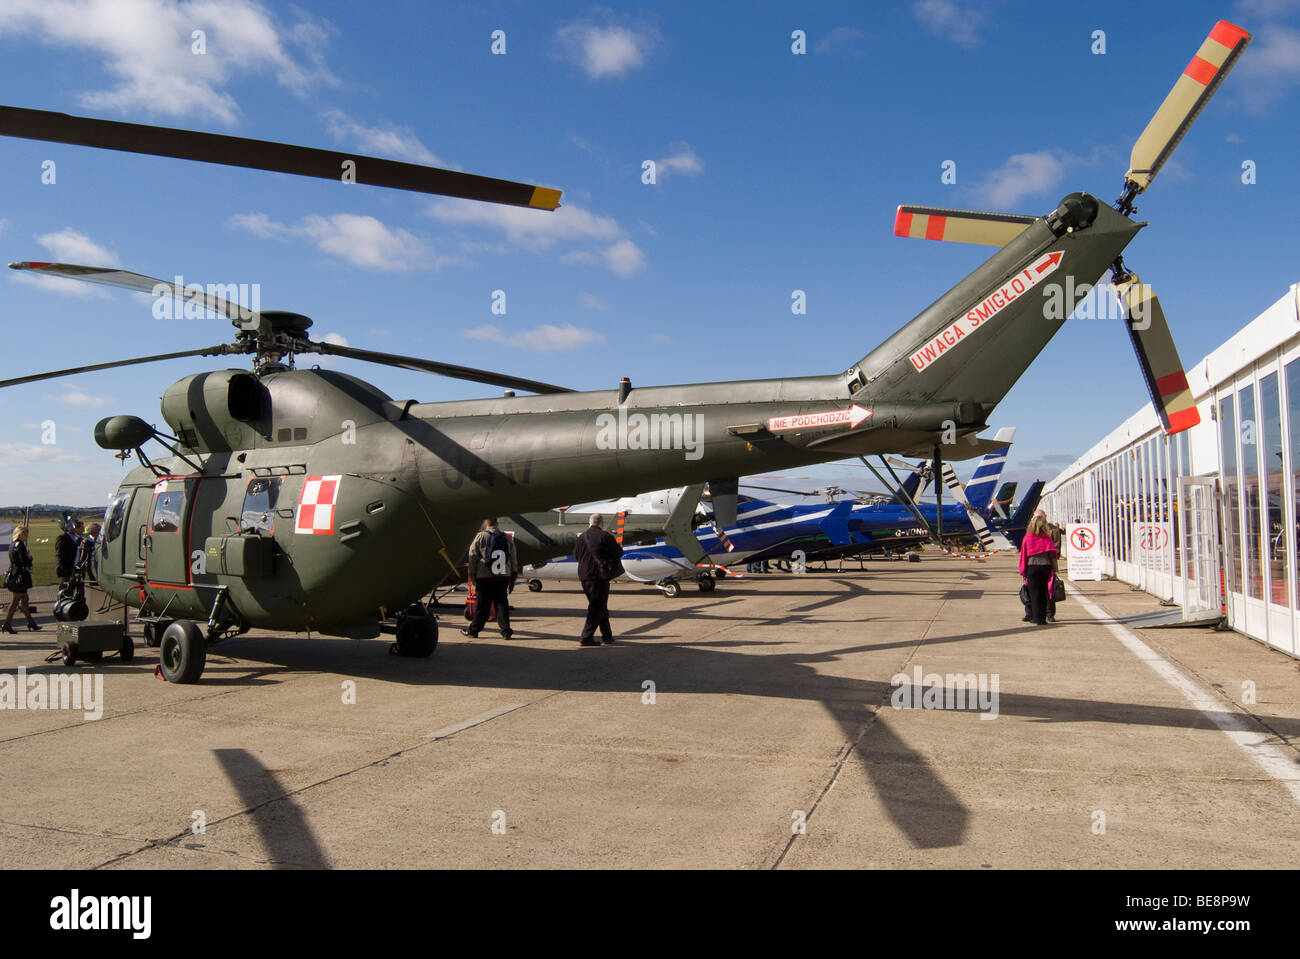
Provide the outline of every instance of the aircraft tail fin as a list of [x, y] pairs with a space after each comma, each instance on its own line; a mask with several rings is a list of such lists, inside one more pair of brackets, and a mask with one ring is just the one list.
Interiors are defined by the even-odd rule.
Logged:
[[1029, 488], [1019, 505], [1004, 528], [1007, 535], [1018, 547], [1028, 523], [1038, 506], [1041, 499], [1041, 492], [1045, 485], [1044, 481], [1036, 480]]
[[1005, 427], [997, 431], [994, 441], [1001, 444], [999, 448], [984, 455], [966, 485], [965, 492], [970, 506], [983, 512], [989, 508], [999, 479], [1005, 467], [1009, 449], [1014, 440], [1016, 429], [1012, 427]]
[[1011, 506], [1018, 484], [1015, 480], [1002, 484], [991, 506], [994, 514], [997, 518], [1004, 520], [1009, 518]]

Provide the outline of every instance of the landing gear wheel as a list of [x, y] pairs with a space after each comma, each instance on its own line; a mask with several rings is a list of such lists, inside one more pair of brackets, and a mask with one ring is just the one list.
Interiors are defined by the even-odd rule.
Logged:
[[436, 617], [425, 614], [414, 614], [402, 613], [398, 618], [396, 633], [397, 640], [395, 644], [399, 655], [406, 657], [427, 658], [435, 651], [438, 639], [438, 629]]
[[69, 642], [62, 647], [63, 661], [65, 666], [70, 667], [75, 664], [77, 657], [77, 645], [73, 642]]
[[125, 636], [122, 645], [119, 650], [119, 657], [121, 661], [128, 662], [133, 660], [135, 648], [133, 640], [130, 636]]
[[699, 589], [703, 592], [710, 592], [714, 591], [716, 584], [715, 580], [710, 576], [702, 576], [698, 582]]
[[675, 580], [668, 580], [660, 585], [660, 587], [666, 597], [670, 598], [674, 598], [680, 595], [681, 587], [679, 583]]
[[179, 620], [171, 623], [161, 635], [159, 656], [162, 675], [169, 683], [190, 684], [196, 682], [202, 674], [206, 661], [207, 640], [198, 624], [187, 620]]
[[540, 592], [543, 588], [543, 584], [541, 580], [535, 579], [530, 579], [528, 582], [528, 589], [532, 592]]

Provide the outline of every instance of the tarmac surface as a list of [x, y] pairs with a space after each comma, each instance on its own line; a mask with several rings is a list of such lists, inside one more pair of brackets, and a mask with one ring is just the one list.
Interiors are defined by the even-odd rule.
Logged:
[[[1022, 624], [1014, 555], [964, 560], [928, 551], [920, 564], [878, 560], [844, 570], [728, 578], [710, 595], [688, 586], [677, 600], [636, 584], [616, 584], [610, 601], [617, 644], [583, 649], [576, 642], [586, 603], [576, 587], [514, 592], [515, 639], [504, 641], [491, 623], [476, 640], [460, 636], [460, 605], [442, 610], [442, 642], [427, 661], [389, 656], [387, 640], [308, 639], [254, 632], [215, 646], [200, 683], [181, 687], [154, 679], [157, 652], [138, 639], [135, 661], [81, 665], [43, 664], [53, 640], [49, 592], [35, 591], [45, 632], [0, 635], [0, 673], [102, 675], [103, 718], [72, 710], [0, 710], [0, 860], [6, 867], [127, 869], [572, 867], [725, 868], [1283, 868], [1300, 861], [1300, 676], [1296, 661], [1239, 634], [1203, 629], [1117, 631], [1108, 617], [1158, 609], [1155, 599], [1117, 582], [1078, 584], [1049, 627]], [[985, 700], [955, 702], [966, 675], [985, 680]]]

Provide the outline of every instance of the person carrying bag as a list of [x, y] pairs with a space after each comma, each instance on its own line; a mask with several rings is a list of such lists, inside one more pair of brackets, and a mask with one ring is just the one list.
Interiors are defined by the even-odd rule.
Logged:
[[1019, 570], [1024, 582], [1022, 598], [1027, 590], [1029, 610], [1025, 620], [1038, 625], [1047, 625], [1049, 594], [1049, 582], [1055, 578], [1057, 564], [1058, 548], [1052, 537], [1045, 513], [1040, 509], [1034, 513], [1021, 544]]

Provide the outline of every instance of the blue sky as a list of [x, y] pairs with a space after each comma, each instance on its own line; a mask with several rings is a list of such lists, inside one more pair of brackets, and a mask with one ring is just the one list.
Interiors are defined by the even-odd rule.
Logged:
[[[205, 283], [260, 283], [261, 305], [312, 315], [315, 332], [371, 349], [416, 354], [587, 388], [611, 387], [625, 374], [636, 385], [822, 373], [843, 370], [985, 259], [988, 249], [894, 238], [893, 211], [900, 202], [1042, 214], [1076, 188], [1110, 202], [1119, 193], [1131, 145], [1216, 20], [1229, 19], [1256, 34], [1243, 59], [1139, 206], [1151, 221], [1126, 258], [1158, 290], [1185, 362], [1196, 362], [1300, 280], [1291, 223], [1300, 142], [1300, 1], [1277, 0], [1166, 4], [921, 1], [893, 4], [661, 3], [612, 8], [566, 3], [304, 3], [6, 0], [0, 13], [2, 103], [390, 156], [563, 188], [564, 208], [553, 216], [279, 175], [0, 138], [0, 249], [4, 260], [62, 259]], [[105, 414], [134, 413], [162, 426], [157, 399], [170, 382], [219, 360], [163, 363], [11, 388], [0, 393], [0, 503], [103, 502], [123, 474], [117, 461], [93, 444], [92, 425]], [[1147, 399], [1119, 321], [1073, 319], [996, 411], [991, 425], [1019, 427], [1008, 475], [1049, 478]], [[65, 281], [38, 283], [0, 276], [0, 309], [7, 333], [0, 377], [224, 342], [231, 328], [222, 320], [158, 320], [138, 297]], [[492, 394], [491, 387], [342, 362], [396, 398], [443, 399]], [[797, 471], [806, 479], [852, 478], [864, 470], [826, 466]], [[806, 291], [807, 316], [791, 315], [792, 290]], [[506, 291], [506, 315], [491, 314], [493, 290]], [[792, 31], [806, 31], [807, 54], [792, 54]], [[939, 182], [945, 160], [956, 162], [957, 184]], [[55, 160], [56, 183], [41, 184], [42, 161]], [[642, 183], [643, 161], [657, 161], [657, 183]], [[506, 54], [491, 53], [493, 30], [505, 31]], [[1254, 161], [1257, 183], [1240, 182], [1244, 161]], [[1093, 54], [1095, 30], [1106, 31], [1106, 53]], [[193, 30], [204, 30], [205, 53], [194, 53]]]

